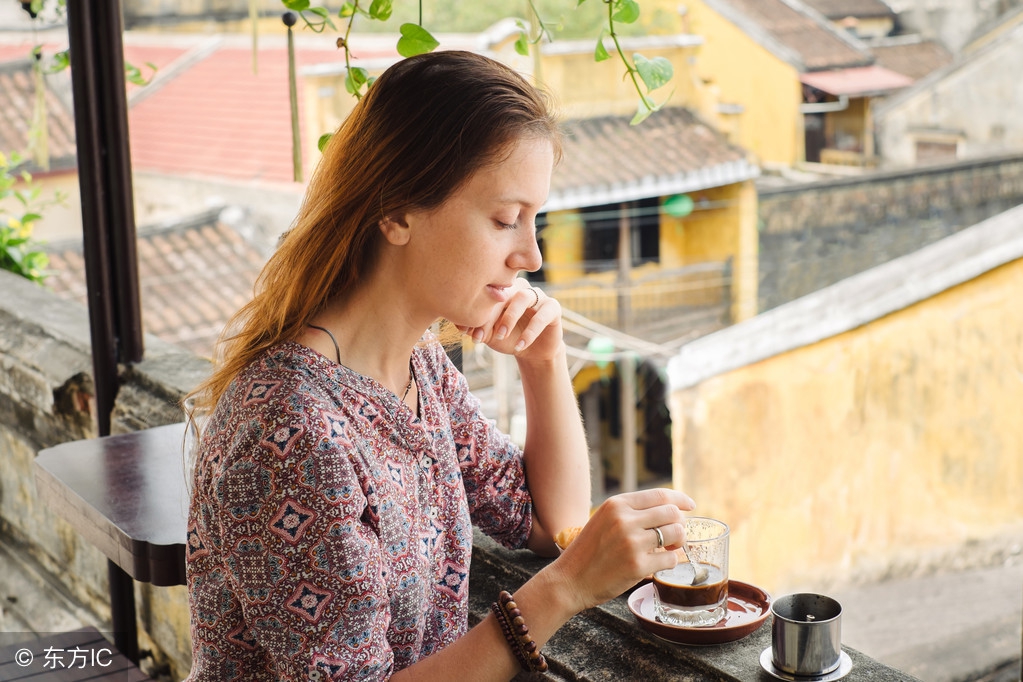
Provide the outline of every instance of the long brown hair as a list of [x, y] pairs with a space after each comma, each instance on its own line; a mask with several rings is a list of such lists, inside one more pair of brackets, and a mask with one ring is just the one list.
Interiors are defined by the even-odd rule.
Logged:
[[477, 171], [499, 161], [513, 142], [524, 137], [542, 137], [554, 143], [556, 158], [560, 153], [559, 129], [547, 96], [506, 65], [476, 54], [462, 51], [443, 51], [405, 59], [385, 70], [327, 144], [293, 226], [264, 267], [255, 284], [254, 298], [234, 315], [217, 342], [213, 374], [184, 399], [190, 419], [210, 413], [238, 373], [272, 345], [295, 337], [330, 301], [349, 292], [375, 262], [380, 235], [377, 225], [382, 218], [412, 210], [428, 210], [439, 206]]

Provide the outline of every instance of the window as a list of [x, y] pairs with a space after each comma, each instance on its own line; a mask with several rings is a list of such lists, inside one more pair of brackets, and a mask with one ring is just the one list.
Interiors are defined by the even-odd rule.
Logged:
[[630, 237], [631, 266], [637, 266], [646, 262], [659, 262], [660, 214], [660, 200], [655, 197], [622, 204], [611, 204], [582, 209], [584, 229], [584, 248], [585, 271], [589, 273], [613, 270], [618, 267], [619, 251], [619, 234], [623, 210], [628, 210]]

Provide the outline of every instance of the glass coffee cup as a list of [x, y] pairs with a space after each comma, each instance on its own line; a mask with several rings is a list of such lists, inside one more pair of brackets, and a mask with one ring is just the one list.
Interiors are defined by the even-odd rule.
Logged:
[[[708, 627], [718, 623], [727, 616], [729, 527], [721, 521], [703, 517], [688, 517], [684, 525], [688, 555], [694, 563], [689, 563], [681, 551], [676, 552], [681, 560], [674, 568], [656, 572], [653, 577], [655, 616], [658, 621], [670, 625], [685, 627]], [[698, 567], [707, 571], [707, 577], [694, 585]]]

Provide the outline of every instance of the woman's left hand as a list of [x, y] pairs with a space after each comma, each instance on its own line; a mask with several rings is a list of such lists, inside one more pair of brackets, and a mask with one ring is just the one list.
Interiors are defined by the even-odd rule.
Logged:
[[514, 355], [521, 360], [547, 360], [556, 356], [563, 348], [563, 337], [561, 321], [561, 307], [557, 300], [549, 297], [542, 290], [530, 286], [524, 278], [517, 278], [514, 292], [487, 325], [473, 328], [458, 327], [462, 331], [471, 336], [476, 343], [484, 343], [497, 352]]

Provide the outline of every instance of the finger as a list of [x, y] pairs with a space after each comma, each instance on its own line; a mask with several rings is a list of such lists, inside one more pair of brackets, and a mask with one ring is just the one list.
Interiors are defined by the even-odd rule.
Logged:
[[517, 336], [514, 340], [514, 352], [519, 353], [533, 344], [543, 333], [560, 319], [561, 311], [560, 304], [554, 299], [549, 298], [540, 301], [539, 306], [525, 325], [517, 332]]
[[684, 511], [690, 511], [696, 508], [695, 502], [686, 494], [680, 491], [664, 488], [655, 488], [619, 494], [615, 496], [632, 508], [638, 510], [647, 509], [661, 505], [672, 505]]
[[519, 325], [519, 321], [532, 309], [535, 314], [534, 302], [539, 301], [539, 294], [537, 290], [527, 286], [516, 291], [509, 300], [503, 311], [494, 324], [494, 340], [503, 341]]
[[663, 544], [658, 547], [657, 543], [658, 537], [654, 532], [654, 546], [660, 549], [671, 551], [677, 549], [683, 545], [685, 541], [685, 529], [684, 524], [674, 522], [654, 527], [660, 531], [660, 538], [663, 539]]

